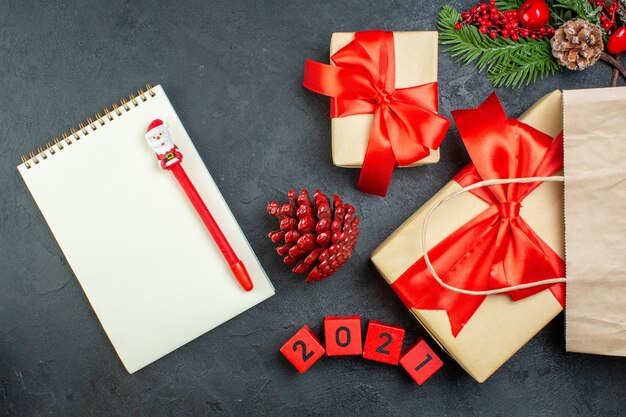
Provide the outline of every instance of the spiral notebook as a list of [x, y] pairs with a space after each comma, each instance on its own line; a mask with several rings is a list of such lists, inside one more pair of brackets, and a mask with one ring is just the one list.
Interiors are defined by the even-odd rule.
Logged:
[[[268, 298], [274, 294], [273, 288], [162, 88], [148, 86], [146, 91], [141, 90], [91, 118], [66, 134], [23, 158], [18, 169], [23, 178], [124, 366], [132, 373]], [[167, 121], [173, 138], [184, 156], [183, 166], [238, 255], [247, 267], [254, 284], [253, 291], [245, 292], [233, 278], [229, 267], [173, 176], [159, 168], [153, 152], [144, 141], [145, 128], [155, 117]]]

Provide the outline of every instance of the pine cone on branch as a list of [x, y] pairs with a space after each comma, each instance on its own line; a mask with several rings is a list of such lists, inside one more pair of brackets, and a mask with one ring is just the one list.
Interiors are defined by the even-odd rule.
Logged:
[[620, 20], [624, 23], [626, 23], [626, 0], [619, 0], [619, 4], [618, 13], [620, 17]]
[[296, 264], [292, 271], [299, 274], [308, 274], [306, 282], [322, 280], [338, 270], [351, 256], [358, 239], [359, 230], [358, 225], [359, 219], [355, 214], [355, 208], [348, 204], [344, 205], [342, 201], [336, 194], [333, 198], [333, 209], [329, 198], [318, 190], [314, 192], [312, 203], [308, 192], [304, 189], [298, 196], [294, 190], [289, 190], [288, 195], [288, 203], [282, 204], [275, 202], [270, 202], [267, 207], [268, 213], [279, 220], [279, 230], [270, 232], [267, 236], [275, 243], [283, 242], [276, 250], [279, 255], [284, 256], [284, 264]]
[[552, 52], [553, 56], [558, 60], [560, 64], [571, 70], [582, 70], [587, 68], [597, 62], [604, 48], [602, 37], [602, 33], [599, 27], [582, 19], [568, 21], [557, 30], [551, 40]]

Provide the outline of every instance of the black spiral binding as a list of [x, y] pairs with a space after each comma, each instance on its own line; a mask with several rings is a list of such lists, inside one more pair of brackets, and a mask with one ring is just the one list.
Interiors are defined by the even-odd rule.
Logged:
[[112, 103], [112, 110], [106, 107], [104, 109], [104, 115], [97, 112], [94, 116], [90, 117], [85, 121], [78, 124], [78, 127], [74, 127], [60, 136], [40, 147], [37, 150], [21, 156], [21, 161], [28, 170], [49, 158], [66, 149], [76, 141], [81, 140], [100, 127], [114, 121], [116, 117], [120, 117], [126, 112], [131, 111], [133, 107], [139, 106], [140, 102], [145, 102], [150, 97], [154, 97], [156, 94], [151, 84], [146, 84], [146, 90], [138, 89], [137, 94], [129, 94], [128, 99], [120, 98], [119, 103]]

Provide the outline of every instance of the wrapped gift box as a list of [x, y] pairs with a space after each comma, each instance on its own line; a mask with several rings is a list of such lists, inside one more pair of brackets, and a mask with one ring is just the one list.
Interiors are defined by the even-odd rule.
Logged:
[[437, 84], [437, 32], [401, 32], [368, 31], [352, 33], [336, 33], [331, 37], [331, 65], [306, 60], [303, 85], [310, 90], [331, 97], [332, 149], [333, 163], [337, 166], [362, 169], [357, 187], [364, 192], [385, 197], [394, 169], [398, 166], [412, 166], [437, 162], [439, 158], [439, 147], [449, 126], [449, 121], [437, 113], [438, 107]]
[[[549, 289], [514, 302], [508, 295], [489, 295], [457, 335], [453, 335], [449, 318], [445, 310], [425, 310], [411, 309], [412, 313], [447, 353], [454, 359], [477, 381], [483, 382], [556, 316], [562, 311], [562, 305]], [[392, 284], [419, 259], [423, 258], [421, 239], [424, 216], [436, 202], [462, 187], [453, 180], [441, 189], [438, 193], [416, 212], [377, 248], [372, 255], [372, 261], [388, 283]], [[541, 239], [563, 260], [564, 253], [563, 184], [554, 182], [543, 182], [523, 200], [519, 214]], [[427, 239], [429, 250], [455, 231], [485, 210], [490, 205], [472, 193], [463, 193], [440, 207], [430, 218]], [[518, 120], [552, 137], [558, 136], [562, 129], [562, 95], [560, 91], [555, 91], [541, 99], [526, 112]]]
[[[437, 81], [438, 65], [438, 31], [413, 31], [411, 32], [394, 32], [394, 37], [396, 78], [395, 82], [396, 88], [403, 88], [412, 87]], [[343, 117], [335, 117], [331, 118], [332, 142], [332, 156], [334, 165], [347, 168], [360, 168], [363, 163], [367, 147], [374, 114], [357, 114]], [[332, 35], [330, 47], [330, 57], [354, 39], [354, 32], [337, 32]], [[432, 150], [428, 156], [409, 165], [401, 165], [401, 167], [410, 167], [439, 162], [440, 156], [439, 149]], [[336, 97], [330, 100], [337, 101]]]

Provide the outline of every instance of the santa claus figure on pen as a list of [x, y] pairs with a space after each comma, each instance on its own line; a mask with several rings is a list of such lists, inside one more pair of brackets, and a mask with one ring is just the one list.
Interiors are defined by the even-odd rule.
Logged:
[[145, 138], [148, 144], [154, 151], [157, 157], [159, 164], [162, 169], [169, 169], [182, 161], [182, 155], [173, 141], [168, 130], [168, 124], [159, 119], [155, 119], [150, 124], [145, 135]]

